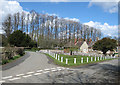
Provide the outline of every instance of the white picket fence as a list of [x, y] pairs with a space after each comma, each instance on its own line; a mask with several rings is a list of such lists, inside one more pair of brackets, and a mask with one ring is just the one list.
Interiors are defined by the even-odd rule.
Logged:
[[[84, 58], [82, 56], [80, 60], [81, 60], [80, 63], [85, 63], [84, 61], [86, 61], [88, 63], [88, 62], [95, 62], [96, 61], [106, 60], [106, 59], [113, 59], [113, 58], [116, 58], [116, 56], [113, 56], [111, 55], [111, 56], [102, 56], [102, 55], [100, 57], [97, 57], [96, 54], [95, 57], [92, 57], [90, 56], [90, 58], [87, 57], [86, 59], [88, 60], [84, 60]], [[50, 50], [43, 50], [39, 52], [43, 52], [43, 53], [46, 53], [53, 57], [54, 59], [58, 60], [58, 61], [63, 62], [64, 59], [63, 59], [64, 57], [63, 57], [62, 56], [60, 57], [57, 53], [52, 53], [52, 52], [50, 52]], [[67, 58], [65, 59], [65, 64], [69, 64], [69, 59]], [[73, 61], [75, 65], [77, 63], [77, 58], [74, 58], [74, 61]], [[94, 61], [93, 58], [94, 58]], [[60, 58], [62, 58], [60, 59]]]

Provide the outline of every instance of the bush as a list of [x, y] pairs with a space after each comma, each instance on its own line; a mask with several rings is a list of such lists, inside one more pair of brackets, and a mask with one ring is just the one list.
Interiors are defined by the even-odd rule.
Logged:
[[3, 59], [2, 61], [2, 65], [8, 63], [10, 61], [6, 59]]
[[20, 48], [18, 48], [16, 52], [18, 55], [23, 56], [24, 52], [24, 49]]
[[40, 50], [37, 48], [33, 47], [32, 50]]
[[11, 58], [15, 55], [13, 55], [14, 49], [11, 47], [5, 47], [3, 50], [4, 55], [5, 53], [4, 58], [7, 59], [13, 59]]

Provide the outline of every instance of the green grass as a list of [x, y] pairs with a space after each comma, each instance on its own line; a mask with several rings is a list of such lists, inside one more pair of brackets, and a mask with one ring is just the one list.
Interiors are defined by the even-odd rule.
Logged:
[[[101, 61], [99, 56], [99, 60], [98, 62], [98, 57], [96, 57], [96, 61], [95, 62], [95, 57], [91, 56], [87, 56], [76, 55], [71, 55], [73, 56], [67, 55], [59, 54], [60, 58], [59, 57], [60, 60], [59, 61], [54, 58], [48, 54], [45, 53], [46, 55], [53, 59], [54, 63], [58, 65], [67, 67], [72, 66], [77, 66], [87, 64], [100, 62], [108, 60], [112, 60], [113, 59], [108, 59], [104, 60], [106, 59], [103, 60], [103, 56]], [[76, 58], [76, 64], [74, 64], [74, 58]], [[83, 56], [83, 63], [81, 63], [81, 59]], [[66, 64], [66, 57], [68, 60], [68, 64]], [[63, 62], [61, 62], [61, 57], [63, 57]], [[93, 57], [93, 61], [91, 63], [91, 57]], [[87, 63], [87, 57], [89, 58], [89, 60]]]
[[17, 55], [15, 56], [11, 59], [2, 59], [2, 65], [12, 62], [12, 61], [17, 59], [21, 57], [20, 55]]

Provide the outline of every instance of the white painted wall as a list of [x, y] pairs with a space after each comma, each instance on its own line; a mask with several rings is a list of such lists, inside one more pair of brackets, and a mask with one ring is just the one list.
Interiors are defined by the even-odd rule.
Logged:
[[84, 41], [80, 48], [80, 52], [81, 51], [84, 53], [88, 53], [88, 43], [87, 45], [86, 41]]

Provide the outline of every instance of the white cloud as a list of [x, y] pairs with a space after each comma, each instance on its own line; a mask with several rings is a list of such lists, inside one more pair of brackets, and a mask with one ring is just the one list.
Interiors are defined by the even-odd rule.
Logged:
[[[58, 14], [52, 13], [54, 14], [46, 13], [46, 15], [55, 16], [60, 16]], [[44, 11], [44, 13], [45, 13], [45, 12]]]
[[3, 21], [4, 21], [8, 14], [14, 15], [13, 14], [18, 12], [22, 13], [24, 11], [26, 14], [30, 12], [28, 12], [23, 10], [24, 9], [20, 6], [19, 2], [15, 1], [9, 1], [1, 0], [0, 3], [0, 34], [4, 32], [1, 27], [3, 25], [1, 25]]
[[95, 22], [91, 21], [83, 24], [90, 26], [91, 27], [93, 27], [98, 29], [102, 29], [101, 30], [104, 36], [112, 36], [112, 37], [116, 36], [117, 38], [118, 34], [118, 26], [116, 25], [110, 25], [107, 23], [102, 24], [99, 22]]
[[13, 14], [18, 12], [22, 12], [23, 10], [19, 3], [16, 1], [4, 1], [0, 4], [2, 4], [2, 8], [1, 6], [0, 11], [1, 11], [0, 14], [2, 16], [2, 20], [0, 21], [3, 21], [8, 14]]
[[74, 21], [76, 22], [80, 22], [80, 20], [76, 18], [70, 18], [67, 17], [63, 19]]
[[120, 0], [104, 0], [106, 1], [102, 0], [91, 0], [88, 6], [89, 7], [93, 6], [91, 5], [96, 5], [102, 7], [102, 8], [105, 12], [114, 13], [118, 12], [118, 1]]

